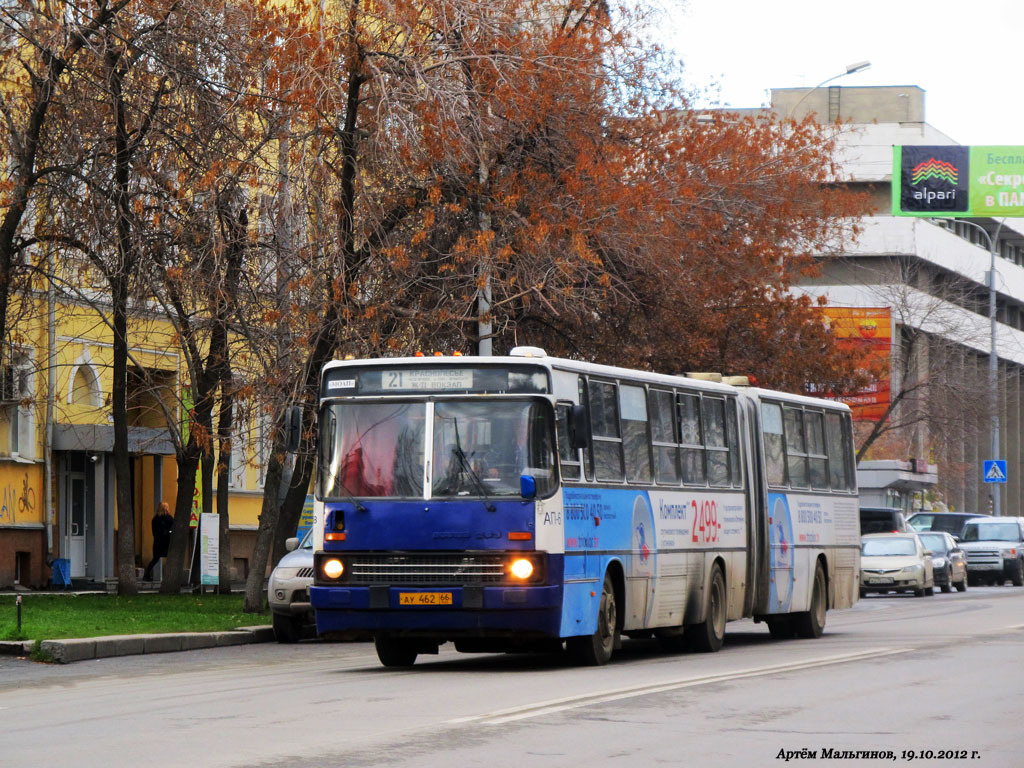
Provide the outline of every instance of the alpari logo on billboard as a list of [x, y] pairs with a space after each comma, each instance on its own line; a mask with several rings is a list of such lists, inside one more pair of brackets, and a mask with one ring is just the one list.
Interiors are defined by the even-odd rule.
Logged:
[[959, 146], [904, 146], [902, 150], [901, 166], [901, 206], [904, 211], [925, 212], [963, 212], [968, 210], [969, 147]]

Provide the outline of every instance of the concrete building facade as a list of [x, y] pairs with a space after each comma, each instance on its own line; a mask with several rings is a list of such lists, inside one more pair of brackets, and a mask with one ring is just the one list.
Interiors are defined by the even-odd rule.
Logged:
[[[965, 512], [991, 512], [991, 485], [983, 482], [982, 466], [985, 459], [1000, 458], [1008, 461], [1008, 482], [1002, 487], [998, 514], [1020, 515], [1024, 498], [1024, 376], [1024, 222], [1017, 219], [929, 219], [892, 216], [891, 191], [893, 145], [951, 145], [957, 143], [925, 121], [925, 91], [915, 86], [772, 89], [772, 108], [778, 116], [800, 119], [813, 112], [823, 122], [843, 121], [840, 137], [841, 182], [870, 193], [874, 214], [862, 221], [862, 231], [855, 244], [821, 256], [822, 274], [798, 289], [838, 307], [889, 307], [893, 318], [891, 392], [905, 396], [891, 422], [902, 426], [879, 439], [862, 458], [877, 461], [915, 461], [937, 465], [936, 491], [929, 498]], [[989, 237], [995, 242], [1000, 457], [991, 456], [991, 415], [988, 370], [991, 346], [988, 275], [990, 263]], [[863, 438], [873, 425], [859, 424], [859, 436]]]

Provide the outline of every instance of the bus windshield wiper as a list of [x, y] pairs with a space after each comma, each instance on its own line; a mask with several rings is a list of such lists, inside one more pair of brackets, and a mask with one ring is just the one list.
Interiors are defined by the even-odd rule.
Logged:
[[473, 469], [469, 460], [461, 446], [461, 442], [458, 428], [457, 419], [454, 422], [456, 443], [452, 450], [461, 465], [471, 479], [476, 490], [483, 497], [485, 508], [490, 512], [495, 512], [496, 508], [491, 499], [491, 495], [486, 486]]
[[351, 503], [352, 503], [357, 512], [366, 512], [367, 508], [353, 495], [351, 493], [339, 478], [334, 484], [334, 488], [340, 490], [344, 498]]

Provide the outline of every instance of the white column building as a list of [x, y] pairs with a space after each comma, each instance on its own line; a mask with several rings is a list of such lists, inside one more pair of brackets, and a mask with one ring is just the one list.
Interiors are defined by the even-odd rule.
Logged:
[[[896, 414], [896, 421], [910, 422], [897, 435], [877, 444], [865, 458], [890, 461], [914, 459], [938, 466], [937, 489], [949, 507], [968, 512], [990, 512], [990, 486], [982, 481], [982, 461], [991, 457], [990, 392], [987, 375], [991, 342], [988, 298], [989, 242], [983, 234], [963, 220], [938, 220], [891, 216], [892, 146], [897, 145], [940, 145], [957, 143], [924, 121], [925, 92], [916, 86], [772, 89], [772, 107], [777, 114], [800, 118], [813, 111], [826, 123], [841, 119], [841, 182], [869, 191], [875, 213], [861, 222], [864, 230], [854, 246], [822, 257], [823, 274], [798, 288], [814, 296], [825, 295], [831, 307], [891, 307], [893, 321], [892, 393], [908, 389], [907, 401]], [[996, 238], [997, 334], [1001, 457], [1008, 461], [1008, 480], [1001, 493], [999, 514], [1021, 515], [1024, 484], [1024, 445], [1020, 439], [1024, 390], [1024, 220], [969, 219]]]

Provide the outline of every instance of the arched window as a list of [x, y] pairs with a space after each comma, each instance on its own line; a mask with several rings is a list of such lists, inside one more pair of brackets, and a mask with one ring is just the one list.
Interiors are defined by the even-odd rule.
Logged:
[[99, 389], [97, 376], [91, 365], [86, 364], [79, 367], [75, 372], [72, 386], [70, 399], [73, 404], [94, 407], [99, 405]]
[[67, 403], [85, 407], [98, 408], [102, 406], [102, 394], [98, 374], [92, 360], [90, 347], [86, 344], [82, 353], [72, 367], [70, 377], [68, 381]]

